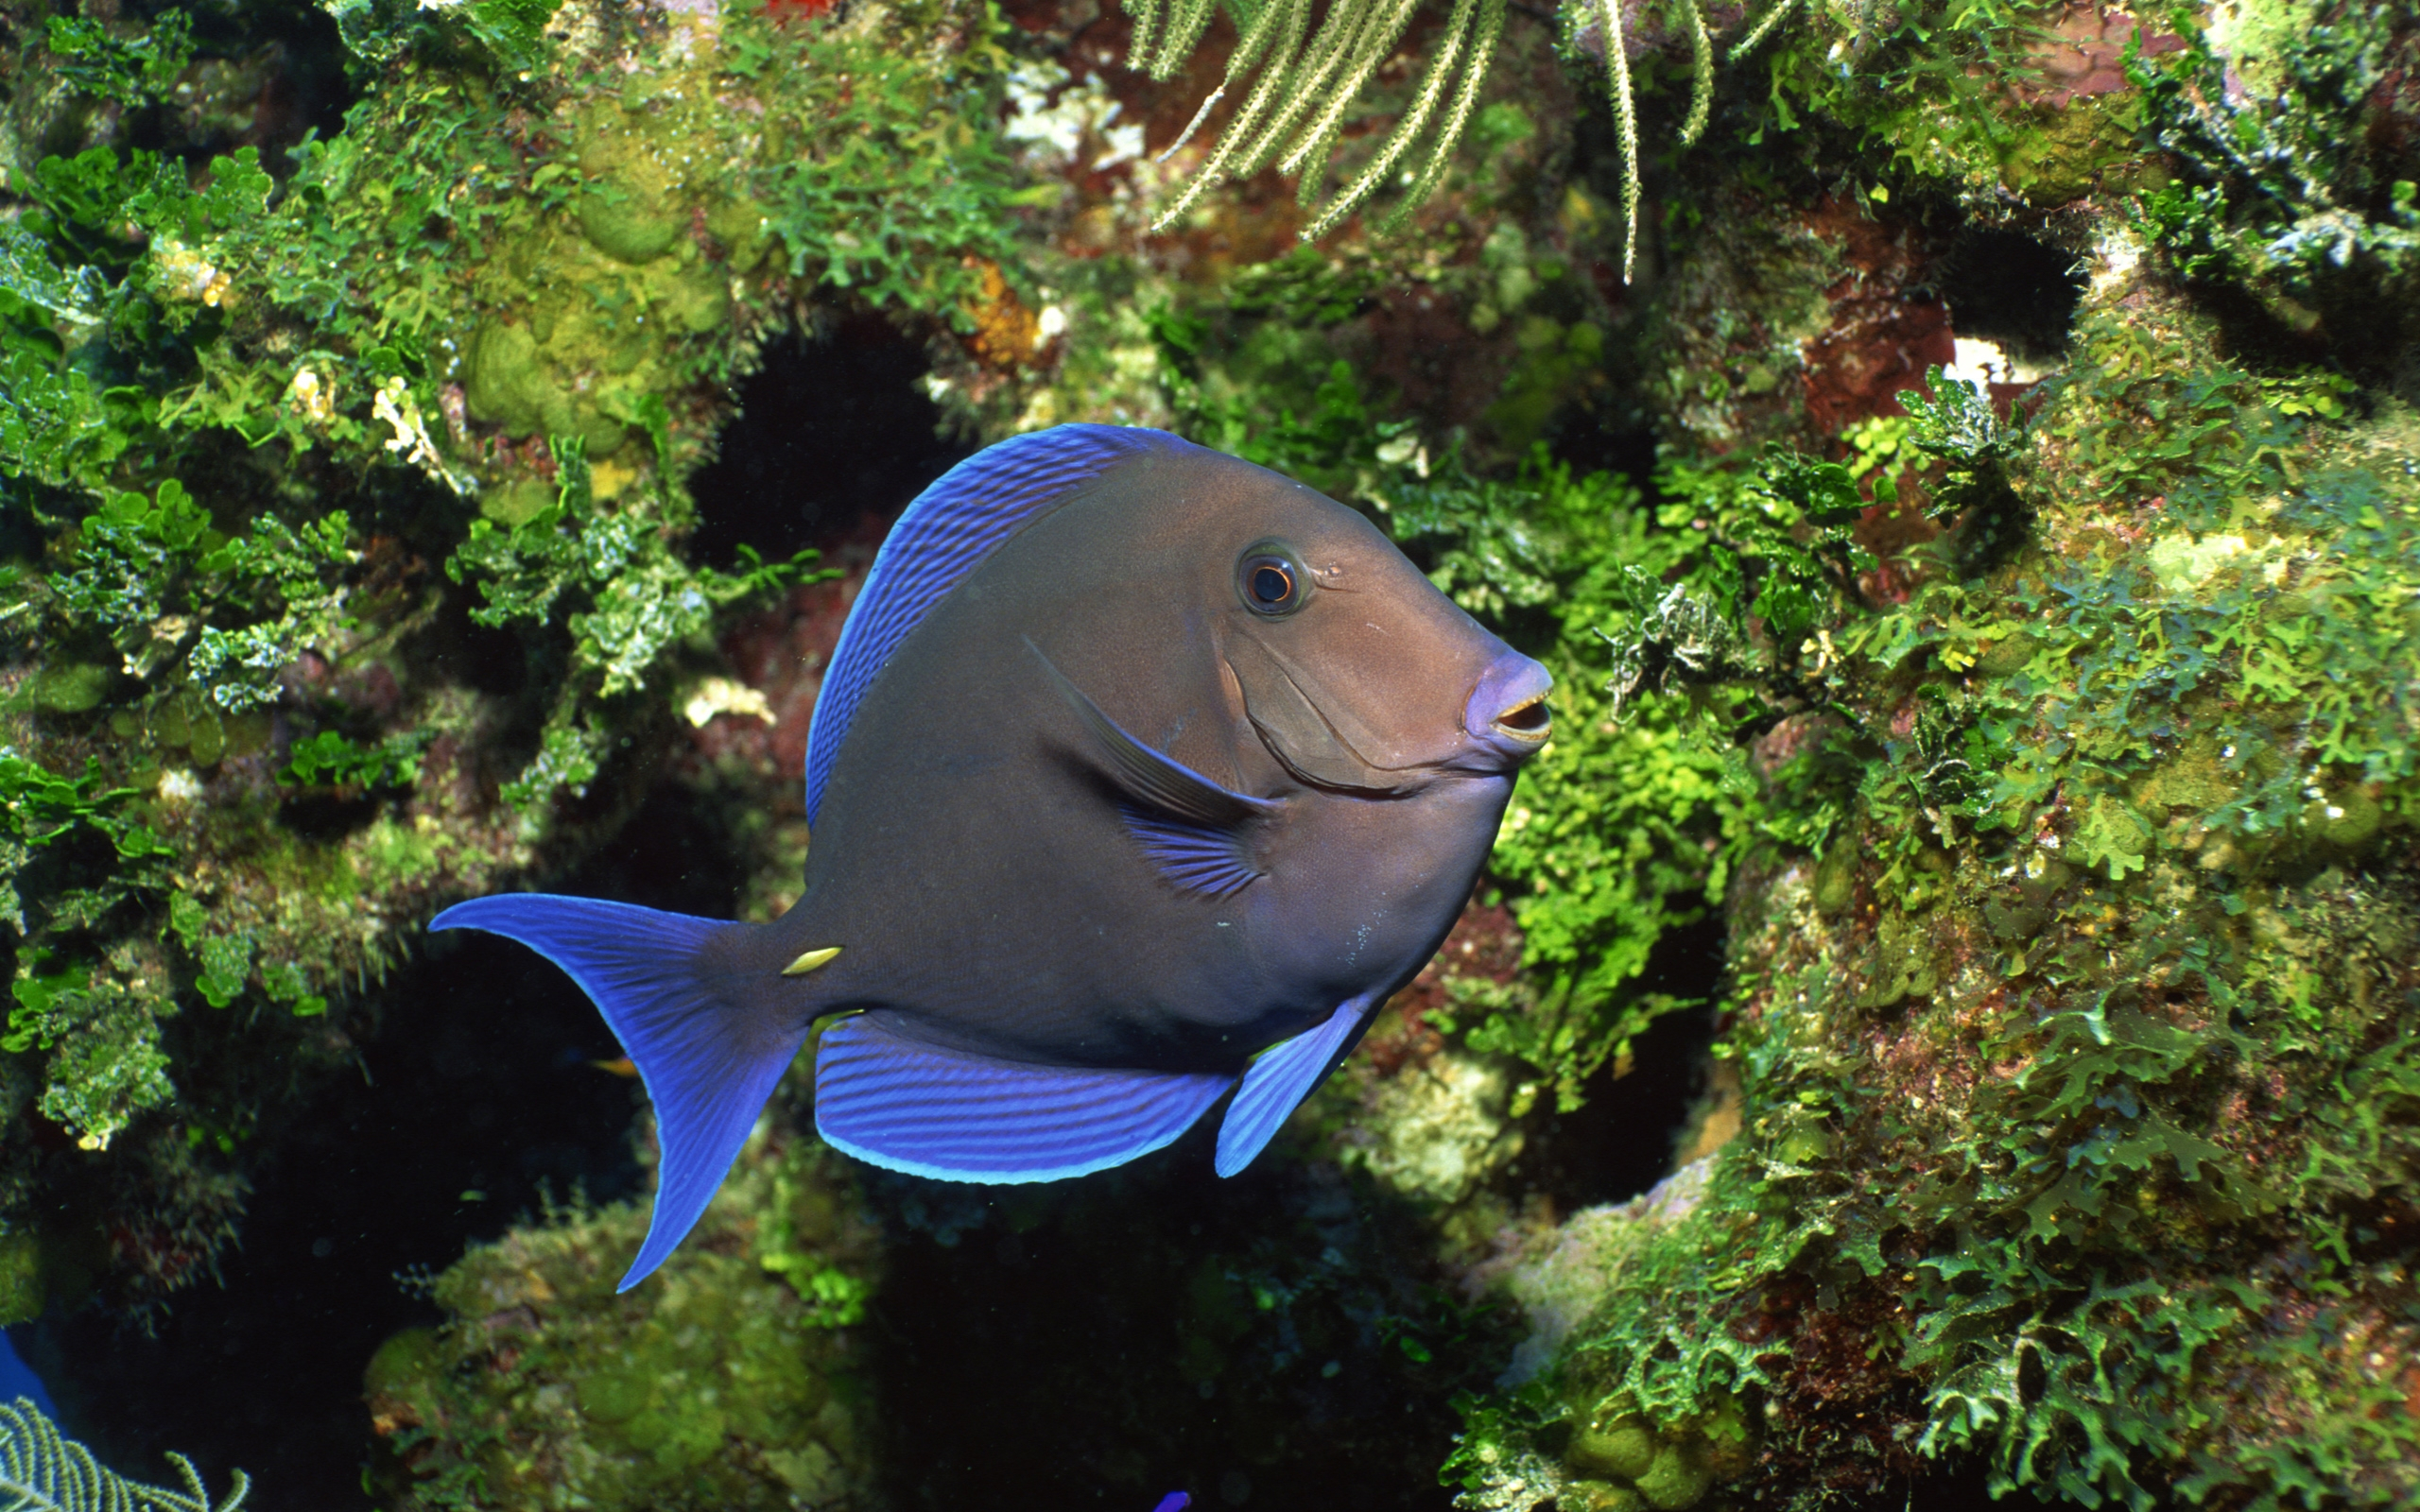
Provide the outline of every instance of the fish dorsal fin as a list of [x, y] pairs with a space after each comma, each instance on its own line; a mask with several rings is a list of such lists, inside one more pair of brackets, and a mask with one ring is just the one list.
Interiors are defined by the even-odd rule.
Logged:
[[819, 1134], [835, 1147], [878, 1166], [933, 1178], [981, 1183], [1019, 1183], [1063, 1179], [1115, 1166], [1170, 1143], [1235, 1083], [1232, 1075], [1049, 1066], [1011, 1062], [913, 1041], [869, 1014], [838, 1021], [823, 1032], [817, 1054], [815, 1116]]
[[1127, 458], [1150, 450], [1191, 449], [1190, 444], [1157, 429], [1071, 423], [1012, 438], [986, 449], [954, 467], [917, 497], [887, 536], [844, 627], [814, 709], [805, 761], [805, 812], [814, 822], [825, 785], [856, 711], [890, 656], [938, 602], [1001, 544], [1076, 489]]

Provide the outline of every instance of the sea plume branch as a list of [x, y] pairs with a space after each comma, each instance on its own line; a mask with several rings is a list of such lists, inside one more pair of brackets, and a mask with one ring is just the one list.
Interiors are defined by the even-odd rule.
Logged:
[[167, 1454], [184, 1485], [182, 1490], [131, 1481], [101, 1466], [82, 1444], [68, 1439], [30, 1400], [21, 1397], [11, 1404], [0, 1404], [0, 1512], [237, 1512], [251, 1489], [248, 1477], [236, 1470], [227, 1498], [214, 1501], [193, 1464], [182, 1454]]

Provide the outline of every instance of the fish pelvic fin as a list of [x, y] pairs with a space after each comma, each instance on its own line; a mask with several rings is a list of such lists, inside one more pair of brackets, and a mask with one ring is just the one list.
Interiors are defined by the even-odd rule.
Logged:
[[648, 1236], [617, 1290], [628, 1291], [658, 1268], [695, 1225], [722, 1181], [770, 1093], [806, 1038], [806, 1017], [777, 1011], [765, 994], [749, 991], [747, 980], [717, 969], [709, 946], [718, 936], [747, 927], [598, 900], [539, 894], [510, 894], [478, 899], [448, 908], [430, 922], [431, 931], [471, 927], [519, 940], [562, 968], [594, 1002], [636, 1068], [656, 1110], [661, 1153], [660, 1177]]
[[816, 1069], [816, 1122], [819, 1134], [836, 1149], [881, 1167], [932, 1178], [988, 1184], [1029, 1183], [1068, 1178], [1117, 1166], [1175, 1141], [1236, 1082], [1232, 1075], [1046, 1066], [1008, 1061], [915, 1041], [886, 1024], [878, 1014], [856, 1014], [827, 1025], [818, 1044]]
[[1237, 1175], [1254, 1160], [1296, 1108], [1320, 1085], [1352, 1047], [1374, 1002], [1372, 996], [1350, 999], [1321, 1025], [1281, 1041], [1261, 1054], [1250, 1066], [1223, 1119], [1217, 1143], [1215, 1168], [1221, 1178]]

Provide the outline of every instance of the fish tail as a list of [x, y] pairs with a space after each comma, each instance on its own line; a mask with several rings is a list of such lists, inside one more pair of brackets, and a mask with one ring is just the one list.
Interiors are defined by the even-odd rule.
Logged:
[[544, 955], [570, 975], [594, 1002], [634, 1065], [655, 1107], [661, 1150], [660, 1177], [648, 1234], [618, 1290], [628, 1291], [658, 1267], [692, 1228], [717, 1191], [765, 1103], [806, 1038], [808, 1017], [782, 1010], [749, 976], [718, 968], [717, 937], [747, 931], [744, 926], [592, 899], [538, 894], [510, 894], [473, 900], [440, 913], [429, 929], [475, 928], [515, 939]]

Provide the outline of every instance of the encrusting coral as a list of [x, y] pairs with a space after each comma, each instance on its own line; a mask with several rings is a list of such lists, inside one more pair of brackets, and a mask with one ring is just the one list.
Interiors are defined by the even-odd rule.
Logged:
[[[2083, 4], [1570, 8], [1567, 29], [1518, 6], [1329, 8], [1172, 6], [1132, 30], [1093, 7], [341, 4], [354, 96], [338, 125], [233, 146], [226, 100], [180, 106], [184, 158], [125, 125], [190, 82], [242, 89], [238, 52], [173, 10], [10, 33], [45, 85], [10, 95], [0, 314], [9, 525], [0, 908], [20, 933], [0, 1099], [0, 1307], [30, 1316], [107, 1235], [104, 1296], [137, 1314], [212, 1267], [294, 1084], [376, 1032], [377, 977], [433, 903], [565, 868], [623, 818], [690, 707], [730, 825], [750, 911], [779, 907], [805, 836], [781, 802], [814, 671], [708, 638], [818, 563], [693, 564], [686, 481], [764, 340], [849, 308], [928, 341], [927, 394], [982, 439], [1072, 419], [1161, 424], [1282, 469], [1369, 511], [1458, 602], [1557, 672], [1556, 743], [1525, 777], [1477, 903], [1443, 954], [1288, 1135], [1286, 1184], [1193, 1218], [1154, 1177], [989, 1206], [841, 1172], [777, 1108], [700, 1238], [649, 1294], [610, 1295], [641, 1210], [565, 1205], [463, 1258], [435, 1283], [445, 1327], [395, 1339], [372, 1367], [379, 1494], [400, 1505], [524, 1504], [559, 1492], [637, 1504], [945, 1500], [984, 1489], [901, 1451], [958, 1431], [993, 1456], [1139, 1492], [1169, 1457], [1241, 1489], [1319, 1473], [1296, 1419], [1340, 1424], [1372, 1470], [1335, 1495], [1414, 1498], [1438, 1462], [1473, 1507], [1891, 1506], [1936, 1472], [2086, 1505], [2390, 1506], [2412, 1500], [2420, 920], [2413, 840], [2420, 567], [2411, 360], [2415, 29], [2395, 9], [2272, 0], [2152, 19]], [[1702, 1134], [1653, 1194], [1562, 1215], [1545, 1192], [1659, 1021], [1718, 998]], [[883, 1309], [940, 1402], [987, 1401], [980, 1431], [926, 1418], [856, 1350]], [[1132, 1370], [1059, 1355], [1103, 1282], [1148, 1312]], [[1002, 1322], [978, 1268], [1081, 1280]], [[1224, 72], [1245, 112], [1168, 157]], [[1345, 178], [1292, 196], [1242, 169], [1279, 157]], [[1719, 918], [1728, 975], [1664, 969]], [[1005, 1368], [1030, 1366], [1063, 1388], [994, 1400]], [[1383, 237], [1356, 216], [1396, 192]]]
[[[725, 609], [814, 576], [811, 560], [693, 565], [680, 550], [696, 514], [684, 484], [763, 335], [838, 299], [949, 331], [982, 281], [959, 262], [999, 245], [997, 148], [974, 116], [996, 60], [982, 14], [927, 6], [801, 31], [764, 16], [615, 8], [331, 6], [359, 93], [337, 131], [268, 137], [186, 162], [127, 135], [212, 75], [212, 41], [174, 9], [122, 26], [10, 16], [12, 71], [64, 86], [14, 95], [0, 296], [0, 438], [15, 557], [6, 571], [7, 752], [0, 756], [0, 910], [20, 935], [7, 1045], [11, 1121], [39, 1117], [96, 1160], [9, 1134], [4, 1223], [27, 1224], [37, 1186], [110, 1186], [112, 1301], [141, 1311], [209, 1265], [233, 1227], [193, 1202], [240, 1197], [246, 1143], [291, 1096], [290, 1068], [341, 1065], [372, 1025], [369, 993], [435, 902], [570, 863], [628, 811], [677, 687], [713, 663], [708, 633]], [[141, 1236], [170, 1228], [200, 1241], [167, 1263]], [[171, 1167], [219, 1161], [223, 1181], [183, 1182]], [[890, 53], [909, 31], [931, 43], [911, 65]], [[462, 667], [509, 644], [502, 678]]]
[[364, 1384], [381, 1447], [372, 1470], [393, 1506], [439, 1509], [556, 1505], [568, 1496], [597, 1507], [862, 1507], [875, 1504], [861, 1326], [873, 1282], [874, 1235], [839, 1158], [769, 1119], [683, 1251], [643, 1293], [616, 1294], [614, 1281], [647, 1228], [644, 1205], [563, 1206], [470, 1253], [429, 1283], [448, 1323], [390, 1337], [368, 1365]]
[[[1769, 451], [1748, 498], [1692, 489], [1708, 539], [1607, 628], [1635, 717], [1681, 704], [1740, 793], [1721, 1062], [1739, 1097], [1740, 1133], [1638, 1204], [1588, 1213], [1530, 1242], [1512, 1281], [1533, 1324], [1506, 1392], [1475, 1409], [1453, 1469], [1468, 1506], [1851, 1504], [1940, 1466], [1977, 1466], [1991, 1486], [2098, 1505], [2392, 1506], [2420, 1494], [2413, 1388], [2414, 976], [2420, 553], [2411, 411], [2380, 371], [2285, 358], [2203, 301], [2209, 233], [2179, 231], [2171, 207], [2198, 203], [2210, 226], [2275, 215], [2241, 179], [2187, 202], [2161, 188], [2089, 219], [2088, 284], [2064, 360], [2011, 411], [1936, 368], [1900, 419], [1854, 426], [1837, 464]], [[2342, 262], [2292, 264], [2288, 232], [2249, 274], [2263, 299], [2362, 366], [2410, 334], [2337, 325], [2355, 288], [2370, 310], [2409, 301], [2391, 194], [2345, 229]], [[2334, 80], [2332, 125], [2296, 121], [2307, 141], [2368, 142], [2361, 175], [2410, 170], [2371, 120], [2408, 121], [2413, 106], [2386, 83], [2411, 35], [2355, 9], [2257, 61]], [[2195, 94], [2221, 36], [2200, 33], [2161, 66], [2130, 58], [2155, 142], [2191, 140], [2177, 120], [2229, 109], [2248, 119], [2315, 108], [2315, 90], [2226, 102]], [[2362, 36], [2371, 71], [2355, 88], [2331, 72]]]

